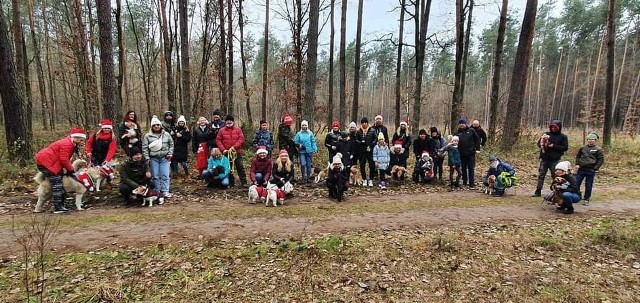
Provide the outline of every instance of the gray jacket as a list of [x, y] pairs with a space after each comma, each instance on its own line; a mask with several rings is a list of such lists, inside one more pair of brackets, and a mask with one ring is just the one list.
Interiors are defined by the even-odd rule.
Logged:
[[[174, 143], [172, 138], [168, 133], [163, 130], [160, 134], [156, 134], [150, 131], [144, 137], [142, 141], [142, 149], [144, 157], [148, 160], [152, 158], [163, 158], [167, 156], [173, 155], [174, 147]], [[161, 140], [161, 147], [158, 149], [151, 148], [156, 144], [152, 144], [157, 140]]]

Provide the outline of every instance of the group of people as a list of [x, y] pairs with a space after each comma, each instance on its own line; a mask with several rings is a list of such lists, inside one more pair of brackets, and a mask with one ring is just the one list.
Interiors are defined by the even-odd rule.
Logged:
[[[63, 209], [62, 174], [74, 174], [69, 158], [86, 144], [86, 157], [94, 165], [105, 165], [112, 161], [118, 144], [127, 156], [119, 171], [121, 180], [119, 190], [127, 204], [131, 203], [132, 190], [140, 186], [149, 186], [167, 198], [171, 197], [171, 173], [178, 177], [181, 166], [184, 176], [189, 176], [188, 156], [189, 146], [195, 155], [199, 178], [212, 188], [227, 188], [236, 184], [233, 172], [237, 173], [240, 185], [246, 187], [250, 184], [262, 186], [272, 183], [282, 188], [285, 183], [295, 183], [296, 158], [300, 161], [301, 183], [311, 182], [314, 171], [314, 157], [318, 152], [317, 138], [306, 120], [300, 121], [300, 129], [294, 134], [292, 128], [294, 121], [289, 113], [283, 116], [275, 138], [266, 121], [261, 121], [252, 143], [255, 154], [250, 161], [248, 181], [242, 156], [245, 138], [242, 129], [236, 125], [232, 115], [223, 116], [219, 110], [214, 110], [210, 122], [204, 117], [199, 118], [191, 131], [184, 116], [175, 117], [174, 112], [166, 111], [161, 120], [156, 116], [152, 117], [149, 131], [143, 135], [136, 112], [132, 111], [126, 113], [115, 135], [112, 121], [105, 119], [100, 122], [100, 130], [89, 136], [82, 129], [74, 128], [68, 136], [41, 150], [36, 156], [37, 169], [48, 176], [52, 186], [53, 200], [56, 209]], [[326, 166], [328, 170], [327, 185], [331, 194], [337, 183], [346, 188], [351, 185], [373, 187], [376, 179], [379, 189], [387, 189], [387, 175], [399, 181], [409, 177], [416, 183], [429, 183], [435, 180], [444, 180], [444, 163], [447, 159], [449, 185], [452, 190], [464, 187], [476, 190], [475, 175], [476, 158], [488, 138], [477, 120], [468, 125], [467, 119], [459, 119], [457, 131], [445, 139], [436, 127], [419, 130], [418, 137], [412, 140], [407, 121], [403, 121], [390, 137], [382, 116], [378, 115], [371, 126], [367, 117], [361, 118], [359, 127], [352, 121], [344, 131], [339, 121], [334, 121], [324, 140], [328, 155]], [[558, 172], [558, 162], [568, 147], [567, 136], [561, 133], [561, 121], [554, 121], [538, 143], [540, 150], [540, 162], [538, 182], [534, 196], [540, 196], [547, 169], [555, 179]], [[594, 175], [603, 163], [602, 149], [596, 146], [597, 135], [589, 134], [587, 145], [581, 148], [576, 159], [578, 176], [569, 188], [578, 192], [582, 180], [586, 178], [585, 204], [589, 203]], [[482, 184], [489, 187], [489, 177], [493, 175], [498, 182], [492, 183], [495, 195], [502, 195], [505, 189], [513, 185], [515, 178], [515, 170], [512, 165], [492, 155], [489, 159], [490, 168], [483, 177]], [[360, 174], [362, 182], [349, 184], [353, 170]], [[411, 170], [407, 166], [411, 149], [415, 158], [415, 166]], [[569, 212], [574, 209], [568, 204], [562, 208]], [[278, 142], [278, 153], [274, 151]]]

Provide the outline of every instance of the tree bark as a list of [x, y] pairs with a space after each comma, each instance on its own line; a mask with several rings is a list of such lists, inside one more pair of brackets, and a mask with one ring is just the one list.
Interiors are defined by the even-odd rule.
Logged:
[[36, 66], [36, 70], [38, 82], [38, 87], [40, 95], [41, 102], [43, 129], [48, 130], [50, 126], [50, 108], [46, 92], [46, 88], [45, 83], [43, 67], [41, 58], [40, 45], [38, 44], [37, 37], [34, 20], [33, 11], [33, 4], [32, 0], [28, 0], [27, 4], [28, 6], [28, 12], [30, 33], [32, 45], [34, 52], [34, 59]]
[[190, 59], [189, 42], [188, 19], [188, 0], [179, 0], [180, 40], [182, 79], [182, 93], [181, 98], [183, 105], [183, 112], [186, 117], [191, 117], [191, 94]]
[[606, 82], [606, 91], [604, 113], [603, 140], [603, 145], [610, 148], [611, 144], [612, 120], [614, 89], [615, 49], [615, 0], [609, 0], [609, 7], [607, 25], [607, 59]]
[[401, 0], [400, 5], [399, 34], [398, 32], [398, 44], [396, 61], [395, 82], [395, 124], [397, 127], [400, 123], [401, 105], [401, 82], [402, 62], [404, 30], [404, 18], [406, 7], [406, 0]]
[[464, 71], [462, 69], [464, 53], [464, 24], [465, 18], [464, 7], [462, 1], [464, 0], [456, 0], [455, 26], [456, 30], [456, 46], [455, 59], [454, 82], [450, 120], [450, 125], [452, 132], [457, 128], [457, 121], [464, 113], [464, 108], [462, 90], [462, 79]]
[[224, 110], [228, 109], [227, 81], [226, 70], [226, 38], [227, 34], [225, 31], [225, 25], [224, 27], [225, 19], [224, 12], [225, 4], [224, 0], [218, 0], [218, 7], [219, 31], [220, 35], [218, 55], [218, 72], [219, 78], [220, 92], [221, 108]]
[[[334, 23], [335, 11], [335, 0], [330, 0], [330, 30], [329, 53], [329, 59], [328, 66], [329, 70], [328, 83], [328, 90], [327, 113], [327, 117], [326, 121], [327, 125], [331, 125], [334, 117], [334, 53], [335, 27]], [[341, 121], [342, 123], [346, 123], [348, 121]]]
[[360, 67], [362, 43], [361, 41], [362, 31], [363, 0], [359, 0], [358, 5], [356, 37], [355, 45], [354, 76], [353, 95], [353, 99], [351, 111], [351, 119], [355, 121], [358, 115], [359, 96], [360, 88]]
[[419, 129], [420, 124], [421, 106], [422, 84], [425, 57], [426, 39], [426, 35], [428, 27], [429, 17], [430, 12], [431, 0], [425, 0], [421, 1], [417, 1], [415, 7], [416, 14], [415, 18], [419, 21], [416, 21], [416, 64], [415, 87], [414, 95], [413, 114], [411, 125], [412, 129]]
[[318, 34], [319, 20], [319, 12], [320, 0], [310, 0], [309, 13], [309, 23], [307, 35], [308, 46], [307, 51], [307, 62], [306, 67], [307, 67], [303, 113], [304, 117], [306, 117], [311, 124], [311, 128], [315, 119], [316, 85], [317, 67]]
[[269, 42], [269, 0], [266, 0], [265, 11], [265, 21], [264, 34], [263, 38], [264, 42], [263, 67], [262, 65], [262, 85], [261, 108], [261, 120], [266, 121], [267, 111], [267, 96], [268, 64]]
[[245, 17], [243, 13], [243, 0], [239, 0], [238, 5], [238, 20], [240, 36], [240, 53], [242, 65], [242, 76], [243, 90], [243, 94], [245, 98], [245, 106], [247, 114], [247, 120], [249, 125], [253, 125], [252, 113], [251, 106], [250, 102], [251, 92], [248, 87], [247, 76], [247, 58], [245, 54], [244, 47], [245, 43], [244, 38], [244, 19]]
[[341, 9], [341, 20], [340, 39], [339, 62], [340, 75], [339, 84], [339, 117], [340, 121], [346, 121], [346, 24], [347, 4], [347, 0], [342, 0]]
[[124, 23], [122, 17], [122, 0], [116, 0], [116, 11], [115, 18], [117, 29], [118, 49], [119, 73], [117, 77], [117, 86], [118, 96], [117, 94], [116, 111], [117, 115], [123, 114], [123, 108], [128, 108], [129, 97], [128, 86], [127, 67], [126, 46], [126, 42], [124, 30]]
[[228, 104], [227, 113], [233, 114], [235, 109], [234, 102], [234, 73], [233, 50], [233, 34], [232, 11], [233, 1], [229, 0], [227, 3], [227, 29], [228, 61], [228, 85], [227, 89], [228, 97]]
[[166, 68], [166, 84], [167, 94], [168, 110], [172, 111], [175, 113], [177, 109], [177, 104], [176, 102], [174, 78], [173, 76], [172, 59], [173, 40], [169, 33], [169, 29], [167, 16], [166, 12], [166, 8], [167, 0], [160, 0], [160, 15], [161, 27], [163, 43], [164, 57]]
[[101, 73], [102, 91], [102, 103], [104, 116], [114, 122], [116, 118], [116, 108], [115, 95], [116, 85], [114, 67], [112, 45], [112, 33], [111, 10], [111, 0], [97, 0], [97, 8], [99, 32], [100, 50]]
[[468, 0], [468, 13], [466, 18], [467, 20], [467, 26], [465, 31], [464, 48], [462, 66], [462, 71], [460, 87], [460, 91], [462, 102], [464, 101], [464, 97], [466, 82], [466, 75], [470, 44], [471, 27], [473, 18], [471, 17], [473, 16], [474, 0]]
[[498, 35], [496, 45], [494, 61], [494, 66], [491, 91], [488, 128], [489, 133], [488, 136], [491, 140], [495, 142], [496, 126], [498, 115], [499, 92], [502, 63], [502, 56], [503, 52], [506, 27], [508, 4], [508, 0], [502, 0], [502, 4], [498, 30]]
[[526, 87], [532, 44], [534, 33], [537, 8], [537, 0], [527, 0], [520, 36], [513, 69], [511, 86], [507, 104], [510, 114], [510, 119], [505, 119], [503, 128], [502, 149], [509, 152], [519, 139], [521, 127], [521, 122], [524, 94]]
[[6, 143], [9, 159], [13, 162], [17, 162], [22, 166], [26, 166], [27, 162], [33, 155], [32, 142], [26, 124], [25, 117], [23, 113], [23, 103], [20, 91], [20, 86], [17, 80], [16, 67], [14, 64], [13, 53], [11, 47], [11, 41], [3, 10], [0, 10], [0, 95], [2, 99], [3, 113], [4, 114]]

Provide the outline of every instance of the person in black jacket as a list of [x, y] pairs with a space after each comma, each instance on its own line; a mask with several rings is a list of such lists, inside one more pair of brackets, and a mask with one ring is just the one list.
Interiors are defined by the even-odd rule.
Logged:
[[[364, 183], [363, 186], [373, 187], [373, 180], [377, 175], [377, 170], [373, 158], [373, 149], [377, 143], [377, 132], [371, 127], [369, 125], [367, 116], [361, 119], [361, 128], [357, 130], [356, 137], [356, 141], [358, 145], [358, 153], [360, 156], [360, 172]], [[369, 175], [366, 174], [366, 165], [369, 164]]]
[[154, 188], [153, 182], [151, 182], [151, 173], [148, 164], [144, 159], [142, 151], [135, 146], [130, 148], [130, 157], [119, 169], [120, 178], [121, 182], [119, 186], [119, 190], [122, 196], [124, 197], [126, 205], [131, 205], [131, 199], [132, 191], [139, 186], [145, 186], [150, 188]]
[[474, 129], [467, 126], [467, 120], [463, 118], [458, 120], [458, 130], [455, 135], [459, 137], [458, 149], [460, 154], [461, 162], [461, 171], [463, 186], [468, 185], [470, 190], [475, 190], [475, 169], [476, 155], [480, 153], [480, 139]]
[[198, 117], [197, 124], [192, 134], [192, 152], [197, 155], [198, 148], [201, 143], [206, 142], [208, 150], [206, 154], [208, 156], [210, 153], [211, 149], [215, 147], [215, 142], [217, 130], [214, 131], [209, 123], [205, 117]]
[[576, 164], [577, 172], [576, 177], [578, 190], [579, 188], [580, 190], [583, 180], [586, 180], [585, 189], [585, 193], [583, 203], [585, 206], [589, 206], [594, 179], [596, 174], [604, 162], [604, 152], [602, 148], [596, 145], [596, 141], [600, 138], [596, 133], [591, 133], [587, 135], [587, 144], [581, 147], [576, 154]]
[[443, 166], [445, 153], [441, 151], [446, 147], [448, 142], [442, 137], [440, 133], [436, 127], [430, 127], [430, 136], [428, 140], [428, 150], [433, 162], [433, 177], [442, 180], [443, 176]]
[[413, 151], [416, 161], [421, 158], [422, 153], [425, 151], [429, 151], [430, 155], [432, 153], [429, 149], [429, 143], [427, 135], [427, 131], [424, 129], [420, 129], [418, 135], [418, 136], [413, 142]]
[[561, 120], [553, 120], [549, 126], [549, 132], [547, 132], [541, 136], [540, 140], [538, 140], [537, 145], [540, 150], [539, 156], [540, 160], [538, 172], [538, 176], [536, 190], [532, 196], [537, 197], [541, 196], [541, 191], [544, 184], [545, 177], [548, 169], [551, 173], [552, 178], [555, 178], [555, 171], [554, 169], [560, 160], [562, 156], [568, 149], [569, 145], [567, 136], [561, 132], [562, 130], [562, 124]]
[[410, 132], [408, 130], [408, 125], [407, 121], [402, 121], [401, 120], [400, 125], [396, 131], [393, 135], [392, 140], [392, 142], [401, 141], [402, 141], [402, 147], [404, 151], [404, 157], [408, 159], [409, 155], [409, 148], [412, 144]]
[[279, 188], [283, 188], [285, 183], [288, 182], [292, 184], [294, 183], [294, 166], [292, 162], [289, 157], [288, 153], [286, 149], [281, 149], [279, 153], [278, 159], [274, 161], [271, 174], [271, 178], [268, 183], [276, 184]]
[[487, 142], [487, 135], [485, 131], [481, 126], [479, 121], [477, 120], [473, 120], [471, 126], [476, 132], [478, 135], [480, 139], [480, 144], [483, 148]]
[[376, 139], [380, 133], [382, 133], [385, 139], [386, 144], [389, 145], [389, 139], [387, 127], [383, 124], [383, 118], [381, 115], [377, 115], [374, 119], [374, 124], [372, 128], [376, 131], [375, 132]]
[[278, 148], [281, 150], [285, 149], [286, 150], [291, 161], [295, 163], [295, 160], [298, 156], [298, 147], [293, 138], [291, 127], [293, 124], [293, 118], [289, 114], [285, 114], [282, 120], [282, 122], [278, 127], [278, 132], [277, 136], [278, 144]]
[[351, 150], [351, 159], [350, 166], [357, 165], [360, 157], [360, 153], [357, 141], [356, 142], [357, 129], [358, 131], [357, 125], [354, 121], [349, 124], [348, 132], [348, 136]]
[[338, 140], [336, 149], [337, 153], [341, 153], [342, 155], [341, 161], [347, 170], [349, 170], [352, 164], [354, 157], [354, 143], [353, 145], [354, 140], [349, 137], [349, 133], [343, 131], [340, 133], [340, 137]]
[[186, 118], [182, 115], [178, 118], [175, 132], [174, 151], [171, 164], [171, 169], [174, 174], [178, 174], [179, 170], [178, 164], [180, 164], [184, 171], [185, 176], [189, 176], [189, 171], [187, 162], [188, 160], [188, 147], [192, 137], [189, 129], [186, 124]]
[[328, 163], [330, 163], [337, 152], [337, 146], [338, 140], [340, 137], [340, 122], [335, 120], [332, 124], [332, 130], [327, 134], [325, 138], [324, 145], [328, 150]]

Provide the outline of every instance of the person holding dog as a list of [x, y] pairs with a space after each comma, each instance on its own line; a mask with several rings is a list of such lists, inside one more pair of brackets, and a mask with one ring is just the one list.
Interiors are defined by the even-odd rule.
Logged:
[[562, 124], [561, 120], [553, 120], [549, 126], [549, 131], [542, 135], [540, 139], [538, 140], [537, 145], [540, 150], [539, 155], [540, 162], [539, 163], [537, 183], [535, 191], [532, 195], [534, 197], [540, 197], [546, 174], [548, 169], [550, 171], [552, 178], [555, 178], [555, 171], [554, 169], [563, 155], [568, 149], [569, 145], [567, 136], [561, 132], [562, 130]]
[[596, 141], [600, 138], [596, 133], [591, 133], [587, 135], [587, 144], [581, 147], [578, 151], [576, 157], [576, 163], [577, 173], [576, 177], [578, 189], [581, 189], [582, 181], [586, 179], [585, 188], [585, 193], [583, 199], [583, 205], [588, 206], [590, 203], [594, 178], [596, 174], [604, 162], [604, 152], [602, 148], [596, 145]]
[[129, 150], [133, 147], [137, 147], [138, 149], [142, 149], [142, 131], [140, 126], [137, 121], [137, 115], [135, 111], [129, 110], [125, 115], [122, 122], [119, 125], [118, 130], [118, 134], [120, 141], [120, 145], [123, 150], [127, 156], [131, 155]]
[[116, 143], [117, 139], [113, 133], [113, 126], [111, 121], [107, 119], [103, 119], [100, 123], [101, 130], [90, 136], [87, 141], [86, 148], [87, 157], [92, 165], [100, 166], [112, 160], [116, 151]]
[[494, 155], [489, 156], [489, 168], [483, 178], [483, 185], [486, 187], [490, 186], [489, 181], [490, 176], [493, 176], [495, 178], [495, 182], [493, 185], [494, 192], [493, 193], [494, 196], [502, 196], [506, 188], [513, 186], [514, 177], [516, 172], [512, 165], [508, 163], [503, 161]]
[[433, 171], [433, 160], [428, 151], [426, 149], [416, 163], [413, 174], [414, 182], [418, 183], [427, 184], [429, 183], [434, 174]]
[[152, 180], [157, 191], [162, 193], [164, 197], [169, 198], [173, 195], [170, 192], [170, 164], [173, 157], [174, 147], [174, 142], [171, 135], [164, 130], [161, 121], [154, 115], [151, 120], [151, 128], [142, 141], [142, 149], [144, 157], [148, 161], [152, 175]]
[[407, 167], [407, 154], [405, 149], [403, 146], [403, 140], [398, 140], [394, 142], [394, 146], [390, 150], [390, 161], [389, 166], [391, 169], [391, 175], [394, 180], [404, 180], [406, 175]]
[[131, 199], [132, 191], [138, 187], [143, 186], [151, 188], [155, 188], [153, 182], [151, 182], [152, 176], [148, 163], [144, 159], [142, 151], [138, 147], [133, 147], [129, 150], [131, 155], [119, 168], [120, 179], [119, 192], [124, 197], [125, 205], [131, 205], [132, 203]]
[[571, 163], [568, 161], [561, 161], [555, 167], [555, 174], [554, 181], [550, 189], [561, 193], [563, 201], [561, 205], [556, 209], [562, 210], [564, 214], [574, 214], [574, 209], [573, 204], [578, 203], [581, 199], [581, 194], [575, 177], [570, 172]]
[[283, 189], [284, 185], [288, 182], [292, 184], [294, 183], [294, 166], [292, 162], [286, 149], [281, 149], [279, 153], [278, 159], [274, 163], [272, 169], [272, 174], [269, 183], [275, 184], [278, 188]]
[[264, 146], [258, 146], [256, 156], [252, 159], [250, 167], [250, 179], [253, 184], [259, 186], [266, 187], [267, 183], [271, 176], [272, 166], [272, 162], [268, 154], [268, 149]]
[[85, 145], [86, 135], [86, 131], [80, 128], [72, 128], [69, 135], [54, 142], [41, 150], [35, 155], [35, 159], [38, 171], [42, 172], [49, 180], [51, 187], [52, 201], [54, 205], [54, 213], [58, 214], [69, 211], [64, 204], [64, 197], [63, 176], [68, 175], [74, 177], [74, 169], [70, 160], [73, 154], [78, 153], [78, 149]]
[[211, 155], [208, 160], [208, 164], [207, 168], [203, 173], [202, 178], [206, 181], [209, 188], [218, 188], [225, 189], [230, 186], [230, 162], [228, 158], [217, 148], [213, 148], [211, 151]]

